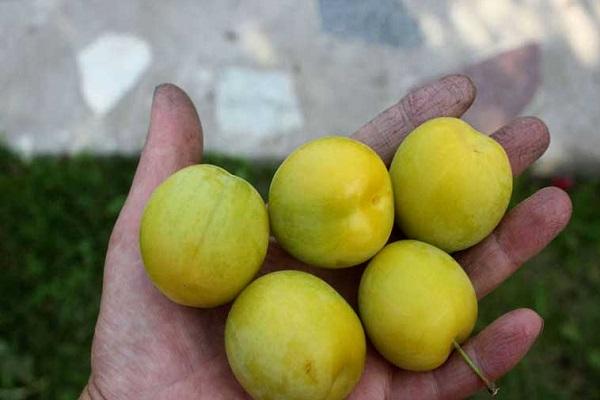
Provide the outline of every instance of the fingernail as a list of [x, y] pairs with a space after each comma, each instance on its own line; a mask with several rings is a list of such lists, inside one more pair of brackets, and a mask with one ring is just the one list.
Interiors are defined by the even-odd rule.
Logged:
[[168, 83], [162, 83], [158, 85], [154, 88], [153, 96], [153, 100], [155, 98], [159, 90], [163, 88], [163, 87], [168, 85]]
[[155, 86], [153, 93], [153, 100], [155, 99], [158, 91], [163, 84], [158, 84], [160, 85]]

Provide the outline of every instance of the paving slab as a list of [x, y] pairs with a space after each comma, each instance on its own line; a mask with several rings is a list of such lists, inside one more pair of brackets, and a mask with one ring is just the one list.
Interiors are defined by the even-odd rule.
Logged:
[[547, 121], [554, 141], [536, 169], [543, 174], [563, 169], [586, 168], [593, 171], [600, 160], [600, 4], [594, 0], [459, 0], [450, 2], [438, 0], [381, 0], [368, 2], [356, 0], [234, 0], [176, 1], [110, 0], [81, 2], [66, 0], [4, 0], [0, 2], [0, 132], [4, 141], [25, 156], [40, 153], [136, 153], [143, 146], [153, 87], [163, 82], [173, 82], [186, 89], [196, 104], [206, 132], [205, 144], [209, 150], [249, 157], [282, 157], [299, 144], [323, 134], [348, 134], [399, 99], [409, 89], [437, 76], [454, 72], [466, 72], [478, 84], [478, 100], [465, 118], [488, 133], [520, 114], [534, 114]]

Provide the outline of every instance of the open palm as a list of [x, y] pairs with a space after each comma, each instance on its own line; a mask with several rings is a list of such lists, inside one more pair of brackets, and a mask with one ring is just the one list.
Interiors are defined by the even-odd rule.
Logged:
[[[148, 136], [129, 195], [113, 230], [106, 258], [101, 306], [92, 347], [92, 374], [80, 398], [119, 399], [243, 399], [248, 397], [233, 376], [226, 360], [223, 335], [228, 306], [211, 309], [193, 309], [170, 302], [148, 280], [143, 267], [138, 244], [139, 223], [144, 206], [153, 189], [171, 174], [188, 165], [199, 162], [202, 154], [202, 129], [193, 104], [183, 91], [172, 85], [160, 85], [155, 92]], [[544, 188], [510, 211], [492, 234], [481, 243], [455, 256], [470, 276], [479, 298], [485, 296], [515, 271], [521, 264], [544, 248], [565, 226], [570, 216], [571, 204], [567, 194], [556, 188]], [[455, 75], [446, 77], [415, 90], [354, 133], [353, 137], [371, 146], [388, 164], [401, 140], [415, 127], [431, 117], [462, 115], [474, 100], [475, 88], [466, 77]], [[413, 373], [395, 368], [369, 347], [365, 372], [350, 398], [369, 400], [398, 399], [446, 399], [463, 398], [482, 388], [481, 382], [455, 354], [435, 372]], [[531, 310], [521, 309], [505, 314], [469, 341], [464, 348], [490, 378], [495, 379], [507, 372], [523, 357], [540, 333], [544, 322]], [[536, 118], [519, 118], [492, 135], [507, 151], [514, 174], [518, 175], [544, 152], [550, 142], [546, 126]], [[262, 273], [277, 269], [297, 268], [307, 270], [322, 277], [338, 290], [354, 305], [357, 287], [363, 267], [335, 271], [310, 268], [292, 259], [272, 241]]]

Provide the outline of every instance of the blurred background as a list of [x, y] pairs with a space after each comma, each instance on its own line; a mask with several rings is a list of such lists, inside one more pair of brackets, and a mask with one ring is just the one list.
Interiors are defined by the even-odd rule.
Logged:
[[503, 399], [600, 399], [600, 71], [600, 0], [303, 0], [180, 0], [176, 1], [108, 0], [0, 0], [0, 399], [76, 399], [89, 374], [89, 351], [99, 301], [104, 254], [111, 228], [124, 201], [145, 136], [153, 87], [168, 80], [182, 86], [193, 98], [203, 122], [209, 162], [218, 164], [254, 183], [264, 195], [277, 162], [297, 145], [322, 134], [348, 134], [397, 101], [411, 88], [446, 73], [466, 72], [478, 86], [478, 98], [465, 118], [484, 132], [491, 132], [519, 114], [539, 115], [549, 126], [553, 141], [548, 151], [529, 173], [517, 179], [513, 204], [545, 185], [556, 185], [570, 192], [574, 202], [573, 220], [564, 233], [481, 304], [480, 327], [515, 307], [532, 307], [546, 319], [543, 336], [516, 369], [500, 381]]

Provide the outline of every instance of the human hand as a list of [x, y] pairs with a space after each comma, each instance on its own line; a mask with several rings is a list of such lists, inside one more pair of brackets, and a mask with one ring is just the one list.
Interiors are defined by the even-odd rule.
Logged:
[[[101, 305], [92, 348], [92, 371], [88, 384], [81, 395], [81, 399], [244, 399], [248, 397], [233, 376], [226, 359], [223, 335], [228, 305], [212, 309], [197, 309], [181, 306], [168, 300], [150, 282], [143, 268], [138, 241], [140, 219], [146, 202], [155, 187], [177, 170], [200, 161], [202, 153], [202, 129], [192, 102], [183, 91], [172, 85], [160, 85], [155, 92], [148, 135], [128, 197], [113, 230], [106, 255]], [[567, 224], [572, 209], [567, 194], [556, 188], [543, 188], [511, 210], [492, 234], [479, 244], [455, 255], [470, 277], [480, 299], [497, 287], [526, 261], [544, 248]], [[368, 144], [389, 164], [397, 146], [413, 128], [430, 118], [462, 115], [474, 100], [475, 90], [468, 78], [456, 75], [443, 78], [414, 91], [353, 134], [354, 138]], [[383, 359], [373, 348], [369, 346], [364, 374], [350, 398], [365, 400], [396, 399], [448, 399], [463, 398], [482, 388], [482, 383], [457, 354], [453, 354], [443, 366], [431, 372], [417, 373], [400, 370]], [[466, 343], [464, 348], [489, 378], [496, 379], [511, 369], [525, 354], [541, 332], [543, 321], [533, 310], [519, 309], [505, 314]], [[492, 135], [503, 145], [509, 157], [514, 175], [518, 175], [544, 153], [549, 143], [548, 128], [537, 118], [518, 118]], [[328, 270], [309, 267], [290, 257], [272, 240], [262, 273], [284, 268], [295, 268], [308, 271], [323, 278], [355, 305], [357, 288], [363, 266], [342, 270]]]

